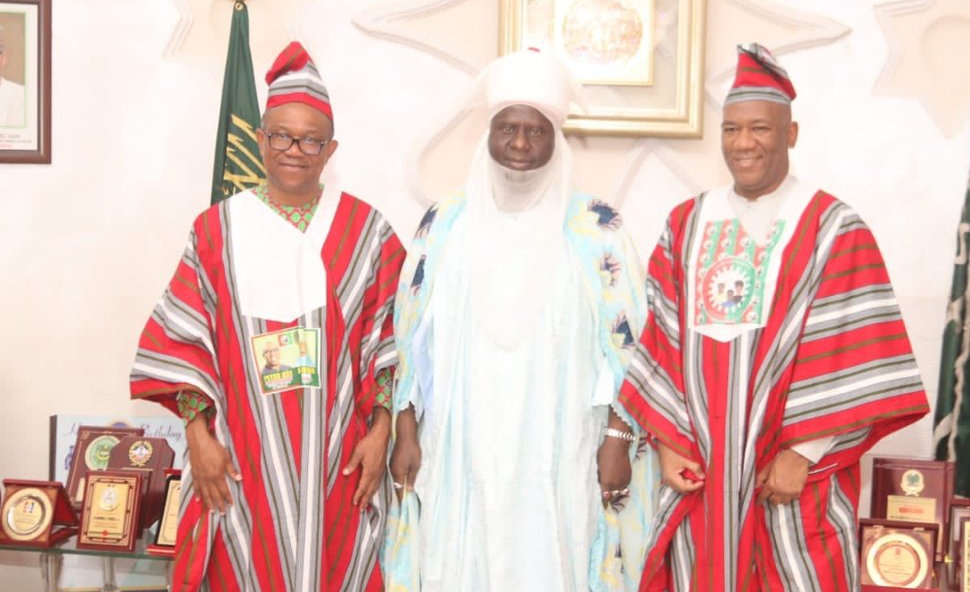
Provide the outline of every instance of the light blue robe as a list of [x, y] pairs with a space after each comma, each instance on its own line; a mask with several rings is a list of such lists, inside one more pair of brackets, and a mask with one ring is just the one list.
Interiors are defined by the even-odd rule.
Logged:
[[[546, 261], [549, 280], [539, 318], [525, 341], [511, 351], [482, 338], [471, 310], [467, 249], [463, 248], [466, 199], [461, 196], [437, 204], [423, 218], [401, 277], [394, 324], [400, 357], [394, 406], [397, 413], [413, 404], [418, 415], [422, 463], [414, 488], [391, 513], [383, 562], [388, 590], [463, 591], [513, 590], [612, 591], [637, 589], [659, 479], [653, 450], [642, 444], [630, 448], [635, 467], [630, 497], [604, 511], [596, 471], [596, 453], [643, 318], [645, 303], [637, 259], [616, 211], [589, 196], [575, 195], [566, 210], [559, 261]], [[515, 242], [515, 226], [509, 226], [497, 240], [497, 252]]]

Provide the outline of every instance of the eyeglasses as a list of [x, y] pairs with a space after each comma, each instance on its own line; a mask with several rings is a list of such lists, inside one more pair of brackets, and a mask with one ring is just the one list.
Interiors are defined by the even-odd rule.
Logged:
[[295, 142], [298, 146], [300, 151], [304, 154], [310, 156], [319, 155], [323, 149], [331, 140], [322, 140], [310, 137], [293, 137], [285, 133], [275, 133], [265, 132], [270, 147], [278, 151], [287, 151]]

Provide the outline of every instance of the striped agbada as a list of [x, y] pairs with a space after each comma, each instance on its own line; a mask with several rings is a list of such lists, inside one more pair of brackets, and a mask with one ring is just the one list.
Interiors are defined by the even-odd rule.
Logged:
[[[658, 514], [640, 590], [848, 591], [859, 590], [856, 511], [860, 486], [859, 457], [881, 438], [923, 416], [929, 407], [884, 262], [871, 232], [850, 206], [811, 186], [793, 212], [781, 211], [767, 241], [757, 245], [724, 207], [727, 188], [689, 200], [674, 209], [650, 261], [648, 272], [649, 317], [620, 396], [632, 416], [659, 442], [702, 466], [706, 477], [700, 490], [682, 495], [665, 484], [661, 486]], [[801, 497], [791, 504], [757, 503], [756, 477], [783, 449], [822, 438], [832, 438], [828, 452], [811, 468]], [[751, 249], [755, 295], [749, 296], [741, 278], [735, 281], [745, 295], [710, 306], [734, 278], [729, 274], [715, 275], [708, 285], [698, 281], [698, 268], [713, 251], [739, 246]], [[717, 340], [696, 330], [702, 316], [749, 314], [758, 289], [774, 281], [764, 292], [764, 317], [737, 317], [754, 325]], [[769, 253], [772, 240], [778, 241], [774, 257]]]
[[[203, 393], [213, 407], [212, 431], [228, 450], [243, 478], [227, 481], [235, 502], [224, 515], [206, 512], [198, 498], [186, 494], [181, 501], [172, 590], [351, 591], [384, 589], [376, 558], [385, 523], [389, 485], [385, 479], [366, 512], [350, 503], [361, 474], [340, 475], [355, 445], [366, 434], [374, 405], [388, 405], [389, 384], [380, 384], [396, 362], [392, 331], [393, 300], [404, 250], [381, 214], [356, 198], [335, 190], [330, 198], [326, 192], [306, 234], [319, 237], [315, 251], [304, 251], [306, 269], [323, 268], [326, 289], [297, 299], [299, 303], [320, 301], [282, 323], [247, 314], [241, 253], [256, 244], [282, 258], [301, 258], [273, 235], [292, 238], [301, 250], [303, 234], [247, 190], [208, 209], [195, 220], [189, 243], [172, 280], [143, 331], [131, 379], [131, 397], [155, 401], [176, 412], [178, 392], [188, 390]], [[319, 363], [320, 388], [298, 388], [263, 394], [267, 378], [255, 343], [260, 336], [306, 334], [315, 329], [321, 337]], [[257, 269], [257, 282], [285, 284], [284, 291], [297, 292], [306, 287], [273, 267]], [[182, 491], [192, 492], [192, 472], [187, 453]]]

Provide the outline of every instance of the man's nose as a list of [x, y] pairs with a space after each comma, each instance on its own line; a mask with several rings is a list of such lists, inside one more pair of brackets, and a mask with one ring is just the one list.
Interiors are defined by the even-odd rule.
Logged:
[[525, 130], [519, 130], [515, 135], [512, 140], [512, 147], [517, 150], [528, 150], [530, 146], [529, 140]]
[[741, 148], [745, 148], [754, 145], [754, 135], [750, 130], [742, 128], [736, 136], [735, 143], [735, 147]]

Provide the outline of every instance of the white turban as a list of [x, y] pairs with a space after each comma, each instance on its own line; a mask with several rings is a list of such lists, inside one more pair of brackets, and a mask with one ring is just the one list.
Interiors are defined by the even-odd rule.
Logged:
[[493, 61], [484, 72], [485, 98], [490, 118], [506, 107], [519, 104], [531, 106], [537, 109], [558, 129], [562, 126], [569, 112], [571, 100], [578, 97], [578, 82], [565, 65], [551, 53], [534, 50], [524, 50], [505, 55]]

